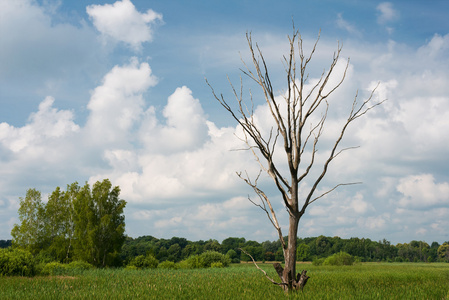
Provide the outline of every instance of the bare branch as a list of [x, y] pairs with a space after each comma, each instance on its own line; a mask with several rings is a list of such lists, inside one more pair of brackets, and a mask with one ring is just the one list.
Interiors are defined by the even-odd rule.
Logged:
[[270, 280], [273, 284], [280, 285], [288, 285], [285, 283], [279, 283], [275, 281], [270, 277], [268, 275], [264, 270], [259, 267], [252, 256], [247, 252], [243, 249], [241, 248], [237, 248], [240, 250], [250, 257], [257, 269], [261, 270], [264, 274], [267, 279]]
[[357, 182], [353, 183], [349, 183], [339, 184], [335, 186], [331, 189], [317, 197], [310, 201], [309, 204], [310, 204], [321, 198], [330, 193], [340, 186], [345, 186], [349, 185], [362, 184], [362, 182]]

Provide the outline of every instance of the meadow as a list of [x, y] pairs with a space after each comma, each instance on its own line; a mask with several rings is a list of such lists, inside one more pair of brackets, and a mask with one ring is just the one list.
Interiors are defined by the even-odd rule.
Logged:
[[[130, 270], [124, 269], [96, 269], [75, 273], [53, 276], [19, 277], [0, 277], [0, 299], [171, 299], [316, 299], [449, 299], [449, 263], [364, 263], [351, 266], [314, 266], [310, 264], [298, 264], [298, 270], [307, 269], [310, 278], [303, 292], [287, 295], [278, 287], [270, 283], [261, 272], [250, 263], [234, 264], [227, 268], [191, 269], [179, 269], [175, 270], [163, 269]], [[276, 279], [274, 270], [271, 264], [259, 264], [272, 278]]]

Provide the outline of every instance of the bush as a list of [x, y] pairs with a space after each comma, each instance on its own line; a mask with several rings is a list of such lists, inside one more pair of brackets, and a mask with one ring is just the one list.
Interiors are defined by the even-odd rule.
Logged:
[[198, 268], [202, 268], [202, 263], [200, 258], [199, 255], [191, 255], [185, 260], [181, 262], [180, 263], [180, 267], [183, 268], [191, 268], [193, 269]]
[[196, 268], [223, 267], [227, 267], [232, 262], [228, 255], [224, 255], [218, 252], [214, 251], [207, 251], [199, 255], [191, 255], [185, 260], [177, 264], [178, 268], [190, 268], [194, 269]]
[[137, 256], [130, 261], [128, 265], [129, 266], [133, 266], [137, 268], [157, 268], [159, 263], [159, 262], [155, 257], [150, 254], [146, 256], [142, 255]]
[[338, 266], [347, 265], [353, 265], [355, 260], [355, 258], [349, 254], [345, 252], [338, 252], [340, 253], [336, 253], [328, 257], [324, 260], [323, 265], [334, 265]]
[[224, 267], [228, 267], [231, 261], [231, 259], [230, 258], [218, 252], [214, 251], [207, 251], [203, 253], [199, 256], [199, 257], [201, 264], [201, 266], [206, 268], [211, 266], [212, 263], [221, 262]]
[[82, 271], [89, 270], [94, 268], [94, 266], [84, 261], [74, 261], [64, 266], [68, 270]]
[[325, 258], [314, 258], [312, 262], [312, 265], [319, 266], [323, 264], [325, 260]]
[[222, 263], [220, 262], [215, 262], [211, 264], [211, 268], [222, 268], [224, 267]]
[[53, 275], [51, 276], [57, 275], [61, 275], [65, 274], [67, 269], [66, 265], [63, 264], [59, 262], [52, 262], [45, 264], [40, 273], [42, 274], [40, 275]]
[[177, 265], [172, 261], [167, 261], [169, 260], [165, 261], [164, 261], [160, 263], [157, 267], [163, 269], [177, 269]]
[[5, 248], [7, 249], [0, 249], [0, 276], [12, 276], [16, 275], [23, 276], [34, 276], [36, 271], [35, 266], [35, 261], [33, 255], [29, 252], [25, 250], [19, 249]]

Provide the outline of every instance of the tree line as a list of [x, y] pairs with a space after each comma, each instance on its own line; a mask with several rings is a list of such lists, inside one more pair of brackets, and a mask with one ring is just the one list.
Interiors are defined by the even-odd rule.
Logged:
[[[193, 255], [199, 255], [208, 251], [215, 251], [228, 256], [233, 263], [252, 260], [241, 249], [248, 253], [257, 261], [284, 261], [282, 246], [279, 241], [265, 241], [261, 243], [243, 238], [231, 237], [224, 239], [221, 243], [214, 239], [194, 241], [190, 241], [184, 238], [176, 237], [169, 239], [157, 238], [149, 235], [136, 238], [125, 237], [124, 242], [120, 249], [116, 258], [115, 266], [126, 265], [137, 256], [153, 256], [160, 262], [166, 261], [179, 262]], [[385, 239], [381, 241], [373, 241], [367, 238], [354, 238], [345, 239], [338, 237], [317, 236], [317, 237], [298, 238], [296, 255], [298, 261], [312, 261], [316, 259], [325, 258], [342, 251], [356, 257], [363, 262], [449, 262], [449, 241], [440, 244], [436, 242], [429, 243], [414, 240], [409, 243], [401, 243], [393, 245]], [[10, 240], [0, 240], [0, 248], [6, 248], [15, 244]], [[43, 253], [38, 252], [38, 257], [49, 259], [49, 255], [42, 255], [52, 248], [43, 249]], [[55, 261], [67, 262], [81, 258], [74, 255], [69, 260], [61, 259]], [[89, 263], [93, 260], [84, 259]]]
[[[338, 237], [317, 236], [319, 237], [298, 238], [296, 256], [298, 261], [313, 261], [314, 259], [325, 258], [342, 251], [356, 257], [363, 262], [449, 262], [449, 241], [440, 245], [437, 241], [430, 244], [422, 241], [412, 241], [408, 243], [393, 245], [388, 240], [374, 241], [364, 238], [353, 238], [345, 239]], [[151, 254], [160, 261], [166, 260], [176, 262], [183, 260], [192, 255], [200, 254], [206, 251], [216, 251], [226, 255], [235, 263], [242, 261], [251, 261], [250, 257], [240, 250], [242, 249], [258, 261], [284, 261], [281, 241], [265, 241], [261, 243], [243, 238], [231, 237], [224, 239], [221, 244], [217, 240], [211, 239], [206, 241], [202, 240], [192, 242], [184, 238], [174, 237], [170, 239], [159, 239], [152, 236], [142, 236], [137, 238], [127, 237], [121, 252], [122, 261], [127, 261], [138, 255]], [[287, 241], [287, 237], [283, 238]]]

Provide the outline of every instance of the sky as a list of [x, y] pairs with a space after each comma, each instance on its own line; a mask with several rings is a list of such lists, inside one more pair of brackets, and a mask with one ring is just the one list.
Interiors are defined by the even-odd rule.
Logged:
[[[335, 75], [341, 75], [346, 61], [350, 58], [348, 72], [344, 82], [329, 100], [329, 116], [318, 152], [325, 154], [348, 113], [355, 94], [362, 102], [379, 82], [372, 101], [388, 100], [352, 124], [343, 142], [343, 147], [360, 146], [335, 158], [318, 190], [324, 192], [339, 183], [363, 182], [357, 185], [343, 186], [309, 206], [299, 225], [299, 237], [332, 236], [386, 239], [395, 244], [418, 240], [442, 243], [449, 240], [449, 34], [449, 1], [381, 1], [329, 0], [231, 1], [55, 0], [0, 0], [0, 239], [9, 239], [12, 227], [19, 222], [17, 209], [28, 188], [35, 188], [42, 192], [44, 202], [54, 189], [78, 181], [81, 185], [108, 178], [121, 188], [121, 198], [126, 200], [126, 234], [132, 237], [150, 235], [160, 238], [182, 237], [192, 240], [224, 239], [228, 237], [241, 237], [255, 241], [276, 240], [278, 235], [263, 211], [248, 201], [248, 196], [257, 201], [251, 188], [239, 179], [235, 172], [247, 172], [254, 179], [260, 167], [251, 152], [243, 150], [239, 127], [215, 99], [205, 79], [230, 102], [234, 101], [229, 81], [239, 88], [242, 77], [244, 95], [249, 101], [249, 90], [254, 94], [254, 116], [267, 134], [271, 123], [267, 107], [256, 85], [241, 73], [242, 60], [250, 64], [246, 34], [250, 33], [266, 58], [276, 96], [280, 97], [287, 89], [282, 59], [288, 52], [288, 36], [293, 33], [292, 23], [300, 31], [305, 51], [310, 51], [321, 29], [320, 39], [308, 72], [310, 82], [314, 82], [329, 65], [338, 45], [344, 45]], [[259, 184], [271, 199], [284, 234], [288, 233], [288, 214], [268, 176], [261, 176]], [[301, 183], [300, 192], [304, 195], [313, 183], [313, 177]]]

